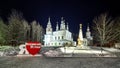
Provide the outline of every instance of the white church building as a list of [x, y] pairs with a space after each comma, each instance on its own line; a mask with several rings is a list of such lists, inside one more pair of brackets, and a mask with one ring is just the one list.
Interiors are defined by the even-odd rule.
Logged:
[[[71, 44], [75, 46], [76, 46], [76, 42], [74, 41], [73, 40], [72, 34], [69, 30], [69, 28], [68, 24], [66, 25], [65, 26], [65, 21], [62, 16], [61, 20], [60, 29], [57, 21], [56, 29], [57, 30], [53, 31], [50, 19], [50, 18], [49, 16], [48, 23], [46, 29], [46, 34], [44, 36], [44, 46], [62, 46], [67, 43], [67, 44]], [[83, 40], [83, 45], [91, 45], [92, 41], [93, 41], [93, 39], [91, 35], [90, 28], [89, 30], [89, 25], [88, 25], [86, 33], [86, 38], [83, 38], [83, 36], [82, 32], [83, 34], [82, 29], [82, 27], [80, 27], [80, 31], [79, 32], [80, 38], [82, 38], [81, 40]]]
[[66, 25], [65, 26], [65, 21], [62, 16], [61, 20], [60, 29], [57, 21], [56, 30], [57, 31], [53, 31], [50, 19], [50, 18], [49, 16], [48, 23], [46, 29], [46, 34], [44, 36], [44, 46], [62, 46], [67, 43], [68, 44], [75, 44], [75, 42], [73, 40], [72, 34], [69, 30], [68, 24]]

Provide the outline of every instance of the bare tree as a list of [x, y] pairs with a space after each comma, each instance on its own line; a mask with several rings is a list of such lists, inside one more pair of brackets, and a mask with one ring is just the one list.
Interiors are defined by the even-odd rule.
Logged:
[[19, 38], [20, 40], [20, 33], [22, 25], [21, 26], [22, 22], [21, 23], [22, 19], [21, 14], [20, 14], [15, 10], [13, 10], [9, 18], [8, 17], [9, 26], [8, 24], [9, 30], [9, 36], [8, 36], [10, 41], [12, 44], [13, 45], [14, 44], [15, 46], [18, 41]]
[[37, 41], [42, 42], [43, 39], [42, 39], [44, 31], [43, 33], [43, 29], [41, 25], [35, 21], [34, 20], [31, 24], [31, 31], [32, 37], [32, 41]]
[[37, 22], [35, 21], [34, 20], [31, 24], [31, 37], [32, 41], [36, 41], [37, 39], [36, 40], [37, 31], [36, 26], [37, 28]]
[[[30, 40], [33, 41], [34, 32], [33, 34], [34, 31], [33, 28], [33, 22], [34, 22], [33, 20], [30, 24]], [[35, 22], [36, 22], [36, 21], [35, 20]]]
[[[24, 42], [24, 38], [26, 37], [24, 35], [26, 29], [24, 29], [26, 26], [24, 24], [25, 24], [26, 21], [25, 20], [23, 17], [22, 13], [15, 10], [12, 10], [12, 12], [9, 18], [8, 18], [8, 22], [10, 23], [8, 24], [8, 28], [10, 28], [8, 29], [9, 33], [8, 33], [8, 37], [11, 43], [12, 43], [12, 45], [17, 45], [18, 44], [18, 42]], [[24, 25], [24, 26], [23, 25]]]
[[115, 18], [115, 23], [116, 23], [114, 27], [115, 29], [118, 33], [119, 34], [117, 38], [117, 42], [120, 43], [120, 17], [116, 17], [118, 18]]
[[22, 30], [24, 39], [22, 40], [27, 41], [31, 40], [30, 39], [30, 26], [27, 21], [24, 20], [22, 24], [23, 26], [23, 32]]
[[42, 39], [44, 31], [43, 33], [43, 27], [38, 23], [36, 28], [37, 30], [37, 41], [43, 42], [41, 41], [44, 39]]
[[93, 27], [95, 35], [94, 33], [94, 35], [96, 39], [96, 41], [97, 39], [101, 46], [101, 53], [103, 49], [102, 48], [103, 45], [110, 42], [111, 41], [115, 40], [118, 36], [118, 32], [115, 30], [114, 25], [115, 24], [113, 19], [109, 17], [108, 16], [105, 12], [105, 14], [102, 14], [94, 19], [93, 21], [94, 25]]

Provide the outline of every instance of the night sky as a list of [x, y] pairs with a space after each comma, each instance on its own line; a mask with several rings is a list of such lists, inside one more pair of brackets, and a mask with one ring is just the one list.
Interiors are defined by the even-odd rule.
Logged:
[[70, 31], [76, 34], [78, 34], [79, 30], [79, 24], [82, 23], [83, 25], [83, 30], [86, 31], [86, 26], [88, 23], [91, 24], [93, 19], [95, 18], [93, 17], [100, 15], [100, 14], [105, 12], [109, 12], [110, 15], [114, 17], [120, 16], [120, 8], [119, 6], [120, 2], [116, 2], [115, 0], [112, 1], [108, 0], [104, 1], [106, 0], [87, 0], [89, 1], [83, 0], [4, 0], [0, 0], [0, 17], [2, 17], [6, 22], [6, 20], [10, 13], [11, 9], [15, 9], [22, 12], [24, 17], [28, 22], [32, 22], [34, 20], [38, 21], [45, 29], [46, 27], [46, 26], [48, 19], [49, 15], [51, 18], [51, 22], [54, 29], [55, 31], [56, 22], [58, 21], [60, 24], [61, 17], [64, 17], [65, 21], [69, 23], [69, 27]]

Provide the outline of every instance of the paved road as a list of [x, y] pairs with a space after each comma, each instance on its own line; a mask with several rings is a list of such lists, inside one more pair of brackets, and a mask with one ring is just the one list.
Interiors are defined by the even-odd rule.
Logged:
[[0, 68], [120, 68], [120, 58], [94, 58], [96, 57], [92, 58], [87, 57], [75, 58], [53, 58], [37, 57], [0, 57]]

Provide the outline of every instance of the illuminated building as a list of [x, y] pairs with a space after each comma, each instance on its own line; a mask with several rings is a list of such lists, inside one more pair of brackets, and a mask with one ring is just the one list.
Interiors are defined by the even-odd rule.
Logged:
[[48, 22], [46, 30], [46, 34], [44, 36], [44, 45], [47, 46], [63, 46], [65, 44], [75, 45], [75, 42], [73, 40], [72, 34], [69, 30], [69, 28], [68, 23], [66, 26], [65, 24], [65, 20], [63, 18], [62, 16], [61, 20], [60, 29], [59, 28], [58, 21], [56, 27], [56, 31], [53, 31], [50, 19], [49, 17]]
[[[69, 30], [69, 28], [68, 23], [66, 26], [65, 24], [65, 20], [63, 18], [62, 16], [61, 21], [60, 27], [59, 29], [59, 25], [57, 21], [56, 29], [57, 30], [53, 31], [50, 19], [49, 17], [48, 22], [46, 29], [46, 34], [44, 36], [44, 46], [62, 46], [66, 44], [72, 45], [76, 46], [76, 42], [74, 41], [73, 40], [72, 34]], [[83, 45], [87, 46], [85, 45], [91, 45], [91, 43], [93, 39], [91, 35], [90, 28], [89, 30], [89, 25], [88, 25], [86, 34], [86, 38], [83, 38], [82, 25], [81, 23], [80, 26], [80, 27], [78, 39], [77, 42], [78, 40], [78, 46]]]

